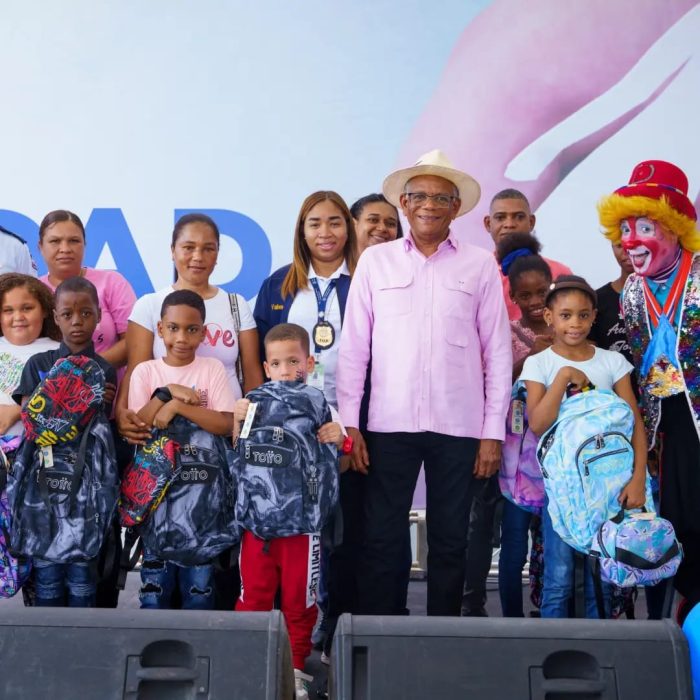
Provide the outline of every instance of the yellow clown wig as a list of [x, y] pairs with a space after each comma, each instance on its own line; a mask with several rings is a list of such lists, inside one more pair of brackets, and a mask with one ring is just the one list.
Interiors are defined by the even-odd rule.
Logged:
[[599, 220], [603, 228], [604, 235], [614, 244], [619, 244], [621, 237], [620, 225], [623, 220], [632, 217], [645, 217], [657, 222], [678, 238], [680, 245], [687, 250], [694, 252], [700, 252], [700, 233], [694, 220], [675, 209], [669, 202], [666, 196], [656, 199], [640, 196], [624, 196], [617, 194], [612, 194], [601, 199], [598, 205]]

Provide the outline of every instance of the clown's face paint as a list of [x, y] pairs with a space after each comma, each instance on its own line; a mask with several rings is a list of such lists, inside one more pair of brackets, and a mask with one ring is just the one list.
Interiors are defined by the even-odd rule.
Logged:
[[622, 246], [628, 254], [635, 272], [643, 276], [653, 276], [668, 267], [676, 257], [679, 246], [678, 240], [659, 223], [650, 219], [642, 217], [638, 218], [632, 217], [622, 221], [620, 226]]

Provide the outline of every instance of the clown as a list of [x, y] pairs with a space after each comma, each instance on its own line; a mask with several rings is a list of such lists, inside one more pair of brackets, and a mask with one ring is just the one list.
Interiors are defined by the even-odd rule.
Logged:
[[623, 289], [621, 303], [639, 385], [640, 404], [650, 448], [660, 447], [660, 514], [671, 521], [684, 548], [685, 558], [675, 578], [675, 588], [688, 600], [687, 610], [700, 599], [700, 404], [700, 241], [695, 208], [687, 196], [688, 184], [685, 174], [675, 165], [662, 161], [645, 161], [635, 167], [629, 183], [601, 200], [597, 209], [606, 237], [626, 250], [634, 268]]

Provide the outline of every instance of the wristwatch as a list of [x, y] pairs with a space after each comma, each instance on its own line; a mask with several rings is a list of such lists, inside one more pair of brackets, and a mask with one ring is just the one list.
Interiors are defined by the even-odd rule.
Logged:
[[341, 449], [342, 453], [346, 455], [351, 454], [353, 447], [354, 442], [352, 437], [346, 436], [343, 442]]
[[155, 398], [165, 403], [171, 401], [173, 397], [170, 390], [166, 387], [159, 387], [152, 393], [151, 399]]

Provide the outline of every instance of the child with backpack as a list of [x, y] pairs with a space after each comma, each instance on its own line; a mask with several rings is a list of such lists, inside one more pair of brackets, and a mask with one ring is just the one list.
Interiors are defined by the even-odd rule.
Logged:
[[[228, 436], [232, 433], [235, 398], [223, 364], [216, 358], [199, 356], [195, 353], [205, 337], [205, 307], [203, 299], [196, 293], [189, 290], [177, 290], [167, 295], [163, 301], [157, 331], [165, 347], [165, 357], [143, 362], [135, 367], [129, 384], [128, 405], [144, 423], [163, 431], [173, 425], [180, 416], [212, 436]], [[175, 588], [179, 588], [183, 609], [214, 609], [213, 556], [197, 557], [195, 552], [190, 560], [197, 563], [183, 563], [173, 550], [167, 560], [146, 535], [141, 573], [142, 584], [139, 595], [142, 608], [169, 609]], [[216, 464], [201, 465], [192, 471], [182, 469], [178, 477], [182, 484], [181, 495], [186, 497], [187, 483], [194, 484], [197, 479], [204, 481], [218, 478], [211, 473]], [[172, 506], [174, 487], [170, 487], [156, 509], [166, 511]], [[198, 450], [188, 442], [175, 448], [189, 454]], [[197, 528], [196, 515], [188, 524], [192, 528]]]
[[[12, 398], [23, 406], [22, 419], [27, 433], [17, 458], [9, 485], [14, 517], [13, 546], [19, 548], [44, 547], [47, 543], [46, 558], [34, 556], [35, 606], [94, 607], [97, 580], [97, 556], [104, 534], [102, 525], [86, 537], [84, 517], [76, 517], [72, 527], [76, 541], [83, 539], [86, 547], [90, 545], [91, 558], [80, 560], [88, 556], [79, 543], [71, 548], [61, 535], [56, 535], [53, 543], [46, 541], [47, 512], [50, 495], [46, 493], [39, 502], [41, 515], [28, 512], [32, 497], [23, 484], [37, 476], [50, 494], [62, 500], [70, 488], [69, 505], [89, 497], [88, 491], [98, 492], [111, 516], [116, 504], [116, 459], [108, 421], [116, 386], [116, 370], [95, 352], [92, 336], [101, 316], [95, 285], [81, 277], [64, 280], [56, 289], [54, 318], [62, 337], [59, 348], [30, 356]], [[91, 481], [90, 475], [83, 478], [83, 464], [77, 477], [68, 474], [82, 451], [84, 461], [98, 454], [105, 473], [104, 491]], [[78, 364], [71, 364], [68, 377], [59, 370], [51, 394], [43, 394], [42, 388], [47, 377], [53, 378], [58, 360], [74, 356]], [[51, 445], [62, 424], [74, 426], [72, 433], [61, 438], [61, 444]], [[85, 445], [94, 424], [99, 435], [99, 447], [93, 442], [87, 455]], [[100, 422], [86, 421], [93, 413], [99, 414]], [[69, 517], [56, 516], [70, 527]], [[92, 372], [90, 380], [81, 372]], [[52, 399], [50, 407], [45, 397], [50, 395]], [[85, 393], [75, 393], [76, 385]]]
[[338, 462], [336, 448], [346, 455], [351, 452], [352, 442], [345, 435], [338, 416], [319, 390], [306, 384], [306, 378], [314, 369], [314, 358], [310, 353], [309, 334], [300, 325], [284, 323], [271, 328], [264, 340], [266, 359], [263, 366], [270, 382], [251, 392], [236, 404], [235, 416], [237, 447], [241, 469], [237, 507], [240, 525], [244, 530], [241, 542], [240, 565], [242, 588], [236, 611], [270, 611], [273, 607], [277, 590], [281, 587], [281, 607], [288, 628], [295, 671], [297, 700], [307, 700], [310, 677], [303, 672], [306, 658], [311, 651], [311, 634], [317, 617], [316, 591], [320, 569], [321, 530], [335, 510], [338, 500]]
[[8, 470], [23, 436], [23, 427], [20, 419], [21, 409], [12, 398], [20, 379], [26, 361], [34, 354], [58, 347], [60, 334], [55, 323], [53, 294], [34, 277], [17, 273], [8, 273], [0, 276], [0, 444], [2, 462], [0, 466], [0, 598], [14, 595], [24, 583], [29, 572], [30, 562], [14, 558], [10, 551], [9, 534], [11, 530], [11, 518], [5, 491]]
[[[520, 377], [526, 383], [529, 426], [537, 435], [543, 435], [557, 420], [563, 402], [569, 393], [585, 391], [592, 385], [598, 390], [612, 390], [630, 406], [634, 420], [631, 444], [634, 454], [633, 474], [617, 497], [621, 508], [630, 509], [644, 506], [646, 499], [646, 441], [639, 411], [633, 392], [630, 376], [633, 367], [620, 353], [599, 349], [586, 340], [596, 315], [596, 294], [583, 278], [571, 275], [559, 276], [550, 287], [545, 298], [544, 319], [553, 330], [554, 340], [551, 347], [526, 359]], [[546, 506], [543, 510], [544, 551], [545, 570], [541, 617], [568, 617], [574, 584], [575, 550], [563, 541], [553, 527], [550, 512]], [[584, 575], [586, 617], [598, 618], [598, 608], [593, 590], [593, 579], [586, 561]]]
[[[507, 435], [513, 435], [514, 450], [510, 450], [507, 438], [503, 453], [503, 462], [499, 477], [504, 498], [501, 528], [501, 548], [499, 558], [499, 591], [503, 617], [523, 617], [522, 571], [527, 559], [529, 529], [534, 522], [539, 530], [539, 507], [526, 509], [513, 501], [513, 492], [516, 488], [517, 470], [525, 471], [523, 461], [529, 458], [533, 470], [538, 477], [537, 484], [543, 491], [534, 449], [536, 442], [532, 433], [528, 441], [528, 429], [521, 396], [516, 387], [516, 397], [511, 401], [510, 423], [507, 427]], [[521, 318], [510, 322], [513, 357], [513, 381], [517, 383], [526, 358], [548, 348], [553, 342], [551, 331], [544, 318], [544, 300], [553, 278], [548, 263], [539, 254], [542, 245], [531, 233], [513, 233], [501, 239], [497, 247], [496, 256], [503, 273], [508, 276], [510, 299], [520, 308]], [[514, 413], [516, 404], [520, 419]], [[535, 495], [532, 487], [528, 497]]]

